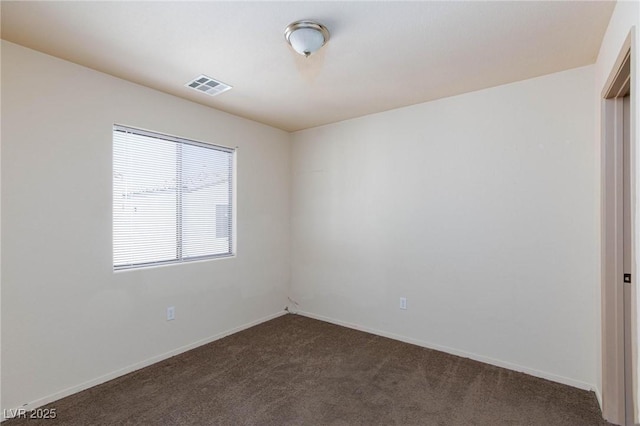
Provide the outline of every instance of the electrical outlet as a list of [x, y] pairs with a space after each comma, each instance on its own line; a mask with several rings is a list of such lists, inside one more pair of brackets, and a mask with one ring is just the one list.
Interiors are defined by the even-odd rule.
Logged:
[[167, 307], [166, 315], [167, 317], [167, 321], [174, 320], [175, 318], [175, 307], [173, 306], [169, 306], [171, 307]]
[[407, 299], [405, 297], [401, 297], [400, 300], [400, 309], [406, 310], [407, 308]]

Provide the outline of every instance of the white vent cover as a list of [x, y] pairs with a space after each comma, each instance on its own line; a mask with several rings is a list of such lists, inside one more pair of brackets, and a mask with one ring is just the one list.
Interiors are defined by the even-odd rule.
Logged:
[[233, 87], [224, 83], [211, 78], [205, 75], [201, 75], [190, 81], [184, 85], [197, 91], [203, 93], [207, 94], [211, 96], [215, 96], [232, 88]]

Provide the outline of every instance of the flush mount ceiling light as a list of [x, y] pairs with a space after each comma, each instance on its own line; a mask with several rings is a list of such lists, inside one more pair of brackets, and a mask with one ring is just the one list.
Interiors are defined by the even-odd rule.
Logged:
[[329, 39], [329, 32], [327, 28], [321, 24], [310, 20], [301, 20], [292, 23], [285, 28], [285, 38], [296, 52], [307, 57], [319, 50]]

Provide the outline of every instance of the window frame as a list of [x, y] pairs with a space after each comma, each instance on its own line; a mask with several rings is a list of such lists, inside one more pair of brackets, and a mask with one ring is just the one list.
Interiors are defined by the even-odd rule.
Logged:
[[[112, 232], [111, 236], [112, 248], [111, 262], [114, 272], [150, 268], [178, 264], [230, 258], [236, 257], [237, 249], [237, 222], [236, 217], [237, 185], [236, 181], [237, 175], [237, 147], [230, 147], [157, 132], [119, 124], [113, 124], [112, 131], [112, 157], [111, 161], [112, 171], [111, 186], [112, 190], [111, 205], [112, 203], [111, 225]], [[223, 152], [231, 154], [231, 164], [229, 172], [229, 196], [228, 200], [230, 212], [228, 219], [230, 223], [228, 228], [229, 234], [229, 251], [224, 253], [196, 256], [184, 258], [182, 252], [182, 236], [178, 234], [178, 230], [182, 230], [182, 212], [176, 212], [176, 234], [179, 235], [176, 240], [177, 248], [176, 259], [135, 263], [120, 265], [115, 265], [115, 246], [114, 235], [115, 225], [114, 220], [115, 206], [115, 186], [114, 182], [115, 158], [114, 142], [117, 131], [172, 142], [178, 144], [184, 144]], [[182, 197], [182, 191], [177, 191], [177, 197]], [[182, 162], [177, 157], [176, 162]]]

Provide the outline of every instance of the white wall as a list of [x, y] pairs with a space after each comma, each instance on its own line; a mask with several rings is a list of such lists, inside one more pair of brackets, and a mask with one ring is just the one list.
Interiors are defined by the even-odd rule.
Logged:
[[[524, 371], [587, 389], [596, 384], [598, 317], [594, 311], [598, 290], [597, 266], [600, 254], [594, 237], [597, 233], [594, 144], [594, 68], [590, 66], [299, 132], [292, 136], [292, 292], [302, 313]], [[408, 310], [399, 310], [400, 296], [408, 297]]]
[[[2, 41], [2, 51], [2, 356], [2, 409], [12, 409], [27, 403], [38, 405], [113, 376], [209, 338], [280, 313], [284, 307], [289, 284], [289, 222], [290, 137], [286, 132], [223, 113]], [[111, 213], [112, 195], [112, 125], [117, 123], [238, 148], [238, 254], [236, 258], [113, 273], [112, 269]], [[176, 306], [176, 321], [165, 321], [165, 308], [170, 305]]]
[[[640, 26], [640, 3], [636, 1], [618, 1], [614, 10], [602, 42], [595, 66], [595, 100], [596, 108], [594, 120], [596, 124], [595, 128], [596, 142], [595, 150], [596, 154], [596, 165], [597, 175], [600, 176], [601, 128], [601, 98], [605, 83], [611, 72], [625, 40], [634, 25], [636, 30], [635, 50], [632, 54], [637, 65], [640, 57], [640, 45], [638, 41]], [[597, 375], [597, 388], [599, 392], [602, 388], [601, 363], [601, 354], [598, 350]], [[640, 233], [636, 227], [635, 249], [636, 259], [640, 253]], [[640, 100], [636, 95], [635, 104], [635, 111], [636, 123], [640, 123]], [[636, 203], [640, 202], [640, 196], [636, 195], [635, 224], [640, 223], [640, 206]], [[634, 78], [637, 85], [640, 80], [640, 69], [636, 66]], [[640, 173], [636, 172], [636, 191], [640, 190]], [[599, 319], [600, 317], [600, 298], [598, 293], [597, 303], [595, 308]], [[640, 150], [636, 150], [635, 165], [640, 164]], [[600, 181], [595, 184], [599, 201], [600, 197]], [[600, 220], [600, 204], [595, 207], [598, 214], [598, 223]], [[598, 247], [600, 244], [600, 234], [597, 235]], [[636, 129], [636, 146], [640, 146], [638, 141]], [[600, 277], [600, 266], [598, 262], [598, 277]], [[600, 333], [597, 347], [600, 348]], [[640, 377], [636, 379], [636, 383], [640, 383]], [[640, 292], [636, 292], [636, 296], [640, 296]], [[640, 305], [640, 299], [635, 302]], [[640, 336], [636, 339], [640, 343]], [[635, 396], [640, 397], [640, 392]], [[640, 398], [637, 405], [640, 405]], [[636, 330], [640, 331], [640, 327]]]

